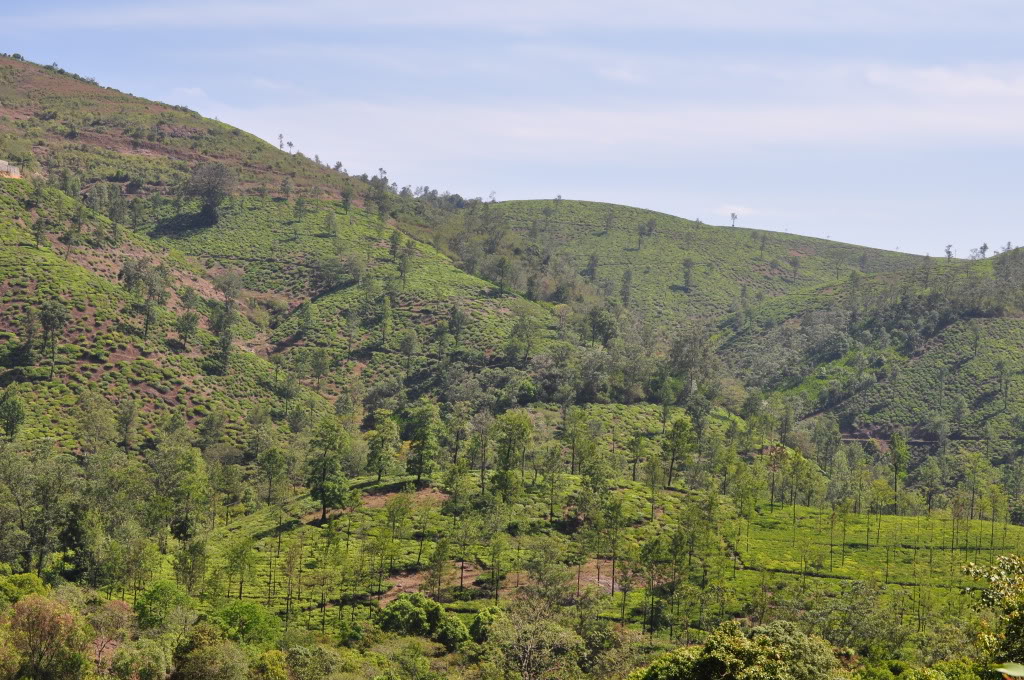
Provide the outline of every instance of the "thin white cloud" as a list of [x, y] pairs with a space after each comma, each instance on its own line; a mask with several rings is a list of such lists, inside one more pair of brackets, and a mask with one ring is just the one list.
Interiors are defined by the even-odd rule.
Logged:
[[947, 67], [909, 67], [875, 66], [866, 70], [866, 80], [872, 84], [918, 94], [952, 97], [1024, 97], [1024, 65], [990, 65], [985, 66]]
[[172, 94], [179, 97], [183, 97], [192, 99], [197, 98], [205, 98], [207, 95], [203, 88], [199, 87], [177, 87], [172, 90]]
[[271, 91], [282, 91], [291, 89], [291, 85], [287, 83], [282, 82], [261, 77], [253, 77], [248, 80], [249, 85], [255, 89]]
[[645, 76], [626, 66], [617, 66], [615, 67], [601, 68], [597, 70], [597, 74], [605, 80], [624, 83], [639, 84], [649, 82]]

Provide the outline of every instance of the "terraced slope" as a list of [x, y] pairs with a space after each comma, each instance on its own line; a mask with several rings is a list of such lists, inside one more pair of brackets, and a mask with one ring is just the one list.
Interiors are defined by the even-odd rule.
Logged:
[[[236, 324], [239, 342], [226, 375], [220, 375], [208, 365], [216, 343], [206, 328], [209, 316], [222, 298], [208, 278], [186, 259], [165, 253], [142, 237], [128, 234], [116, 246], [96, 235], [110, 233], [112, 225], [102, 216], [89, 213], [82, 230], [84, 242], [70, 247], [61, 241], [56, 226], [38, 246], [28, 226], [42, 216], [60, 226], [75, 214], [75, 203], [58, 191], [46, 189], [41, 200], [30, 198], [28, 181], [0, 178], [0, 318], [0, 386], [15, 382], [28, 407], [25, 437], [53, 437], [72, 447], [76, 441], [74, 412], [79, 396], [90, 389], [114, 402], [137, 401], [140, 424], [148, 430], [169, 412], [178, 411], [191, 423], [214, 411], [225, 413], [229, 435], [239, 438], [243, 419], [254, 406], [275, 396], [274, 368], [264, 359], [243, 347], [247, 337], [255, 337], [255, 328], [243, 315]], [[117, 281], [127, 259], [145, 259], [166, 265], [171, 273], [167, 303], [158, 309], [145, 335], [140, 298]], [[185, 285], [197, 289], [203, 299], [201, 329], [186, 347], [175, 330], [176, 313], [183, 311], [179, 293]], [[52, 356], [43, 345], [38, 313], [47, 301], [60, 301], [69, 316]], [[33, 350], [26, 353], [30, 309], [36, 312]], [[327, 408], [327, 402], [303, 389], [319, 408]]]

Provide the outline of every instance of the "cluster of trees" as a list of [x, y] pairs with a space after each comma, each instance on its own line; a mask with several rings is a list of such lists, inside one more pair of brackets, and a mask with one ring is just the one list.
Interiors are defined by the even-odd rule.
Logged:
[[[1024, 250], [1009, 247], [990, 260], [990, 269], [971, 261], [937, 264], [926, 258], [916, 270], [869, 280], [853, 271], [829, 307], [804, 313], [796, 324], [757, 318], [747, 297], [742, 295], [733, 315], [723, 324], [734, 332], [722, 351], [730, 367], [749, 377], [748, 385], [767, 390], [791, 387], [809, 376], [823, 364], [854, 354], [853, 360], [846, 363], [854, 369], [835, 379], [821, 395], [822, 403], [805, 405], [805, 410], [837, 407], [852, 396], [889, 377], [893, 371], [886, 354], [913, 355], [932, 338], [958, 321], [1003, 317], [1017, 313], [1024, 303], [1019, 283], [1024, 275]], [[976, 356], [982, 334], [976, 323], [971, 324], [973, 352]]]

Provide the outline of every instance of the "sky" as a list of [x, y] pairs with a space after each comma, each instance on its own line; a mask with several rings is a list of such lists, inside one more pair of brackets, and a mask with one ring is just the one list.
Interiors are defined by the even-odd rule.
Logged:
[[421, 186], [501, 200], [564, 197], [638, 206], [723, 225], [735, 211], [738, 226], [786, 231], [907, 252], [941, 254], [948, 243], [962, 256], [985, 241], [995, 249], [1019, 240], [1024, 159], [1024, 4], [1016, 0], [700, 0], [514, 0], [444, 0], [377, 3], [317, 0], [57, 1], [9, 4], [0, 23], [0, 50], [60, 66], [126, 92], [191, 108], [276, 142], [279, 133], [297, 149], [358, 174], [384, 168], [399, 185]]

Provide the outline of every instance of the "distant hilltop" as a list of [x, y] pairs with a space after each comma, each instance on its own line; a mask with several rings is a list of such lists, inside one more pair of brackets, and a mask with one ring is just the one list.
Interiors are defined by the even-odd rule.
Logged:
[[4, 160], [0, 160], [0, 177], [20, 178], [21, 176], [20, 168]]

